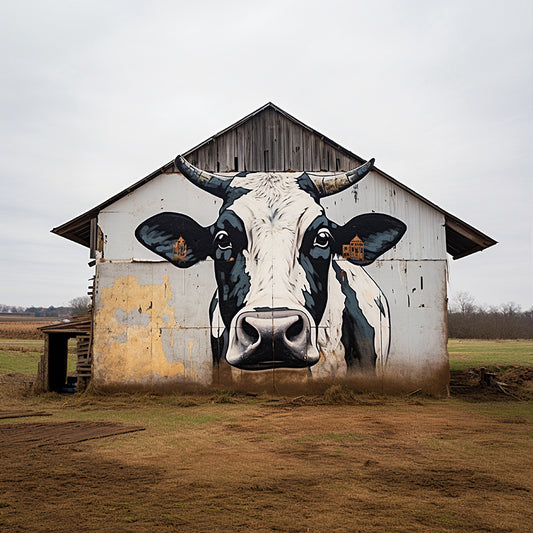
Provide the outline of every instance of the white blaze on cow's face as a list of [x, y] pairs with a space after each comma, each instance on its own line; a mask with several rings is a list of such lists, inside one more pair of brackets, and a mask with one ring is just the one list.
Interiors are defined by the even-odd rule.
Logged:
[[252, 354], [254, 368], [259, 369], [262, 363], [255, 356], [265, 350], [260, 346], [266, 339], [274, 344], [279, 343], [280, 349], [294, 353], [294, 366], [308, 366], [318, 361], [319, 355], [316, 343], [316, 325], [311, 315], [305, 307], [305, 292], [309, 293], [310, 289], [305, 270], [299, 262], [299, 253], [306, 230], [317, 217], [323, 214], [323, 210], [308, 193], [300, 188], [297, 179], [298, 175], [286, 173], [276, 174], [254, 174], [233, 179], [231, 186], [250, 190], [235, 201], [227, 210], [235, 212], [244, 225], [248, 246], [243, 252], [245, 263], [245, 271], [249, 278], [249, 290], [244, 302], [244, 307], [233, 317], [229, 334], [229, 346], [225, 359], [231, 364], [240, 366]]
[[289, 172], [278, 174], [253, 174], [243, 177], [235, 177], [231, 186], [250, 189], [250, 192], [237, 199], [230, 208], [244, 223], [249, 249], [244, 251], [246, 271], [250, 278], [250, 290], [245, 302], [247, 307], [287, 307], [292, 308], [305, 306], [304, 290], [309, 290], [305, 272], [298, 260], [299, 252], [305, 232], [313, 220], [323, 213], [323, 208], [305, 191], [300, 188], [296, 180], [298, 176]]

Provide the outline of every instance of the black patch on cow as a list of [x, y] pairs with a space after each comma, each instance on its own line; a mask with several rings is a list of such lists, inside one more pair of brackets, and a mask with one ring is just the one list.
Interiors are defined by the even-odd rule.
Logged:
[[234, 187], [230, 185], [226, 190], [224, 199], [223, 204], [219, 211], [219, 215], [221, 215], [232, 206], [233, 203], [240, 198], [250, 192], [250, 189], [242, 187]]
[[328, 277], [328, 273], [334, 244], [333, 239], [327, 247], [319, 247], [314, 244], [317, 234], [323, 229], [328, 230], [331, 234], [332, 228], [337, 226], [331, 222], [323, 215], [319, 215], [308, 227], [304, 235], [299, 253], [298, 260], [305, 272], [309, 288], [309, 291], [304, 291], [305, 306], [313, 318], [317, 326], [320, 322], [326, 306], [328, 295], [327, 289]]
[[381, 295], [378, 296], [378, 297], [374, 299], [374, 301], [379, 309], [382, 316], [385, 316], [385, 311], [382, 300]]
[[314, 199], [316, 203], [319, 203], [320, 195], [318, 190], [311, 179], [308, 174], [304, 172], [296, 179], [300, 189], [306, 192]]
[[[204, 228], [187, 215], [169, 212], [165, 212], [153, 216], [142, 223], [135, 229], [135, 236], [141, 243], [153, 252], [180, 268], [187, 268], [206, 258], [212, 251], [212, 241], [209, 228]], [[179, 253], [176, 244], [181, 237], [185, 242], [185, 246], [180, 248], [185, 250], [183, 254]]]
[[355, 291], [349, 284], [347, 276], [343, 275], [342, 268], [334, 261], [333, 266], [338, 281], [345, 298], [345, 304], [342, 319], [342, 330], [341, 341], [345, 349], [345, 360], [349, 371], [361, 370], [362, 371], [368, 371], [374, 369], [377, 357], [374, 347], [374, 340], [375, 332], [373, 327], [369, 324], [362, 311], [358, 303]]
[[212, 256], [215, 261], [215, 273], [218, 289], [219, 307], [225, 325], [228, 329], [232, 319], [239, 309], [243, 308], [245, 299], [250, 289], [250, 278], [246, 271], [246, 266], [243, 252], [248, 246], [245, 228], [241, 219], [231, 210], [223, 212], [215, 224], [209, 229], [214, 240], [220, 231], [226, 232], [232, 248], [220, 249], [214, 243]]
[[242, 171], [240, 172], [239, 173], [234, 176], [236, 177], [245, 177], [250, 173], [246, 171]]
[[404, 234], [407, 228], [405, 224], [397, 219], [388, 215], [379, 213], [371, 213], [362, 215], [352, 218], [346, 225], [337, 227], [334, 231], [335, 241], [335, 252], [342, 256], [343, 250], [341, 245], [348, 244], [357, 236], [364, 242], [364, 259], [345, 257], [352, 263], [358, 265], [366, 265], [370, 264], [380, 256], [398, 243]]

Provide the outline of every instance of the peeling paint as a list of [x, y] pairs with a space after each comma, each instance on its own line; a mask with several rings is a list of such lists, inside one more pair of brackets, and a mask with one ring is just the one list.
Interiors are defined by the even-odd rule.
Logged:
[[129, 313], [121, 309], [117, 309], [115, 312], [115, 316], [116, 320], [119, 324], [128, 325], [139, 325], [146, 328], [149, 324], [151, 318], [149, 314], [142, 312], [141, 308], [131, 310]]
[[163, 284], [141, 285], [137, 277], [131, 275], [119, 277], [112, 285], [101, 289], [100, 304], [95, 317], [96, 328], [109, 331], [107, 335], [100, 334], [95, 337], [94, 356], [98, 363], [95, 367], [95, 379], [102, 383], [147, 382], [159, 378], [190, 378], [197, 380], [191, 359], [190, 369], [186, 369], [183, 361], [175, 360], [174, 350], [165, 350], [165, 345], [170, 348], [173, 344], [172, 329], [178, 327], [174, 317], [174, 308], [169, 305], [172, 295], [167, 273], [163, 275]]
[[119, 335], [114, 337], [115, 340], [120, 343], [126, 343], [127, 341], [127, 334], [128, 333], [124, 332]]

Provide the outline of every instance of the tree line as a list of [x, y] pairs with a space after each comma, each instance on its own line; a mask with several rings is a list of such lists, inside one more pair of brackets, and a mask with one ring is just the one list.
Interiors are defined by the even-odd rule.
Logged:
[[448, 331], [449, 337], [456, 338], [503, 339], [533, 339], [533, 308], [523, 311], [520, 306], [512, 302], [494, 306], [486, 307], [476, 304], [475, 300], [469, 293], [461, 292], [455, 296], [448, 308]]
[[83, 316], [89, 312], [91, 301], [88, 296], [81, 296], [71, 300], [67, 306], [57, 306], [41, 307], [33, 306], [29, 307], [15, 306], [0, 304], [0, 313], [5, 314], [14, 314], [34, 317], [57, 318], [62, 318], [70, 316]]

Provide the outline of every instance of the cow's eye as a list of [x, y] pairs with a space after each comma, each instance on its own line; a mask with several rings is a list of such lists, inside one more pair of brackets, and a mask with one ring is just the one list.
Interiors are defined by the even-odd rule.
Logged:
[[313, 245], [318, 247], [325, 248], [329, 246], [331, 240], [331, 236], [330, 232], [326, 229], [321, 229], [317, 234], [314, 241]]
[[215, 244], [217, 245], [219, 249], [224, 250], [231, 249], [232, 245], [231, 241], [227, 232], [223, 230], [221, 230], [216, 234], [215, 239]]

